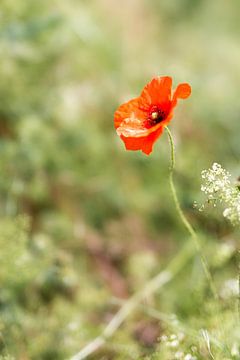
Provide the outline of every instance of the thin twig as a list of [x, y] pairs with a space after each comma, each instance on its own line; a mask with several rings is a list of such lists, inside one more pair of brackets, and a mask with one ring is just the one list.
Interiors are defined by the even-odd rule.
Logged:
[[[164, 323], [170, 327], [172, 327], [176, 329], [176, 331], [180, 331], [187, 335], [196, 340], [199, 340], [203, 337], [199, 335], [199, 331], [196, 330], [185, 326], [176, 318], [172, 316], [174, 314], [168, 314], [160, 312], [154, 308], [150, 306], [140, 304], [139, 303], [138, 308], [151, 317], [160, 321]], [[208, 334], [210, 339], [212, 343], [218, 347], [219, 349], [224, 350], [224, 345], [214, 337]], [[122, 300], [113, 298], [113, 304], [118, 304], [122, 305], [125, 301], [121, 299]]]
[[109, 338], [113, 336], [116, 331], [126, 319], [137, 307], [145, 298], [150, 296], [169, 282], [173, 279], [188, 262], [192, 258], [196, 251], [191, 242], [188, 243], [169, 264], [166, 269], [162, 271], [152, 279], [138, 292], [129, 299], [124, 304], [120, 309], [115, 315], [106, 327], [101, 335], [95, 339], [86, 346], [79, 352], [73, 356], [70, 360], [81, 360], [85, 359], [92, 354], [102, 347]]
[[[69, 360], [81, 360], [85, 359], [102, 347], [109, 338], [113, 336], [116, 331], [130, 314], [134, 311], [144, 298], [151, 295], [173, 279], [178, 273], [187, 263], [194, 253], [193, 247], [189, 242], [169, 265], [165, 270], [161, 272], [146, 284], [143, 289], [138, 292], [129, 299], [124, 304], [108, 324], [101, 335], [92, 341]], [[196, 249], [200, 255], [205, 273], [209, 281], [214, 296], [218, 297], [206, 262], [201, 251], [200, 243], [194, 230], [184, 214], [180, 206], [173, 180], [173, 174], [175, 162], [175, 153], [173, 139], [170, 130], [166, 127], [168, 133], [171, 150], [171, 162], [169, 180], [172, 193], [176, 209], [182, 221], [195, 243]]]

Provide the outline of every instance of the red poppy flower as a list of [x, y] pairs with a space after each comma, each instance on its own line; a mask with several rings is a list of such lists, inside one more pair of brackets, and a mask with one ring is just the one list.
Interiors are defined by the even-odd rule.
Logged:
[[172, 95], [172, 77], [154, 77], [152, 81], [145, 86], [140, 96], [121, 105], [116, 111], [114, 115], [114, 123], [117, 133], [124, 142], [127, 150], [140, 150], [148, 155], [152, 152], [153, 145], [158, 138], [163, 133], [164, 127], [171, 121], [173, 114], [173, 110], [176, 105], [179, 98], [184, 99], [190, 96], [191, 92], [191, 88], [189, 84], [185, 83], [179, 84]]

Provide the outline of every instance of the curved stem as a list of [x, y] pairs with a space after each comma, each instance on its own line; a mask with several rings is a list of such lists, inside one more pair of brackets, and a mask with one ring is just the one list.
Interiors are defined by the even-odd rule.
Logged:
[[143, 288], [128, 299], [111, 320], [105, 328], [100, 336], [97, 337], [71, 358], [69, 360], [81, 360], [85, 359], [102, 347], [108, 339], [112, 337], [116, 331], [126, 319], [137, 307], [146, 296], [150, 296], [160, 289], [174, 278], [188, 262], [197, 251], [200, 255], [201, 259], [206, 276], [208, 279], [213, 293], [215, 297], [218, 297], [206, 262], [201, 252], [201, 247], [197, 235], [185, 216], [180, 206], [173, 180], [173, 174], [175, 162], [175, 153], [173, 139], [170, 130], [166, 127], [168, 133], [171, 152], [171, 162], [169, 180], [172, 193], [176, 209], [184, 225], [193, 239], [194, 239], [196, 251], [193, 245], [188, 242], [184, 248], [180, 252], [170, 263], [165, 270], [162, 271], [149, 281]]
[[238, 252], [238, 310], [239, 322], [240, 320], [240, 249]]
[[218, 295], [215, 286], [206, 260], [205, 257], [202, 252], [201, 245], [201, 244], [197, 235], [195, 231], [190, 223], [187, 219], [182, 210], [178, 199], [176, 190], [173, 179], [173, 176], [175, 164], [175, 149], [173, 139], [171, 132], [167, 126], [164, 128], [166, 128], [168, 135], [170, 147], [171, 155], [171, 159], [169, 177], [169, 181], [172, 194], [177, 212], [182, 222], [189, 233], [191, 237], [194, 241], [196, 248], [199, 254], [204, 271], [212, 292], [215, 299], [218, 299]]

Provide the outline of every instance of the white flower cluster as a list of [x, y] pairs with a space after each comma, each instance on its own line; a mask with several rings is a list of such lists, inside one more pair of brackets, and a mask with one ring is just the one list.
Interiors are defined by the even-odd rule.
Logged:
[[237, 297], [239, 292], [239, 286], [238, 279], [234, 278], [233, 278], [226, 280], [222, 285], [220, 290], [220, 294], [221, 298], [226, 299], [224, 300], [230, 299], [233, 297]]
[[[214, 207], [218, 203], [223, 203], [224, 207], [223, 216], [227, 218], [234, 225], [240, 225], [240, 192], [237, 187], [232, 184], [230, 180], [231, 174], [223, 168], [218, 163], [214, 163], [210, 169], [202, 171], [201, 175], [204, 183], [201, 186], [201, 191], [207, 195], [207, 202], [213, 204]], [[203, 211], [204, 205], [199, 209]]]
[[[184, 341], [185, 337], [185, 333], [181, 332], [177, 334], [172, 334], [168, 336], [166, 335], [161, 336], [161, 342], [165, 344], [167, 348], [171, 349], [173, 352], [173, 359], [176, 360], [197, 360], [197, 357], [195, 356], [191, 353], [190, 352], [186, 353], [185, 352], [181, 350], [181, 346]], [[191, 350], [193, 353], [197, 352], [197, 348], [194, 346], [192, 346]]]

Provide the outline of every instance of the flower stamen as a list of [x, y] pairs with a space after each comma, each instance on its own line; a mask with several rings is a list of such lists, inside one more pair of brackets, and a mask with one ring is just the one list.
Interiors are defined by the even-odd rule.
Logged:
[[159, 117], [159, 115], [157, 111], [156, 111], [152, 113], [151, 116], [152, 119], [155, 120]]
[[151, 128], [151, 127], [156, 125], [162, 121], [166, 118], [167, 114], [164, 110], [161, 109], [157, 106], [153, 106], [150, 111], [148, 115], [147, 119], [144, 123], [144, 126], [148, 127], [146, 128]]

